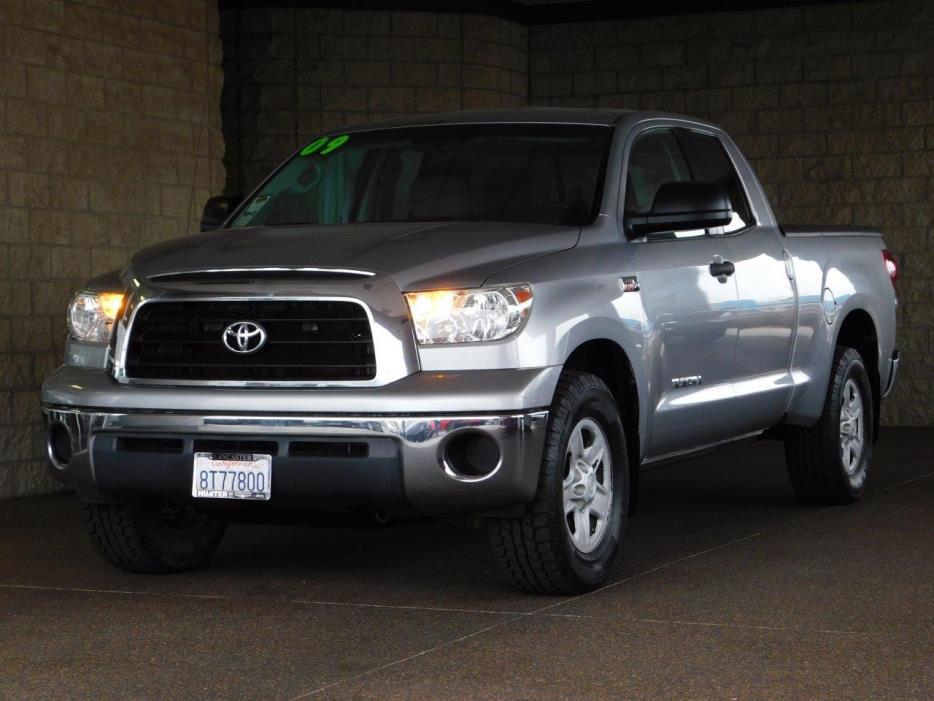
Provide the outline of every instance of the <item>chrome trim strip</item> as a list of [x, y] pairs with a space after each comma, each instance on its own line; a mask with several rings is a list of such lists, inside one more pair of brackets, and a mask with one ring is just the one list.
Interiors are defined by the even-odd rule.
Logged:
[[170, 281], [173, 277], [202, 273], [207, 274], [232, 273], [275, 272], [304, 272], [327, 273], [342, 275], [373, 277], [375, 272], [360, 269], [344, 268], [300, 267], [291, 267], [274, 266], [270, 267], [236, 267], [205, 269], [204, 268], [186, 269], [150, 275], [147, 279], [155, 281], [160, 280]]
[[47, 415], [49, 423], [62, 422], [73, 436], [75, 453], [86, 451], [91, 434], [102, 431], [121, 431], [155, 433], [176, 432], [197, 434], [202, 433], [228, 433], [232, 435], [256, 432], [303, 436], [311, 435], [393, 437], [413, 446], [429, 443], [463, 429], [493, 430], [497, 432], [518, 433], [543, 426], [549, 416], [547, 410], [487, 415], [449, 416], [415, 416], [383, 417], [379, 416], [215, 415], [134, 412], [122, 413], [43, 406], [42, 410]]

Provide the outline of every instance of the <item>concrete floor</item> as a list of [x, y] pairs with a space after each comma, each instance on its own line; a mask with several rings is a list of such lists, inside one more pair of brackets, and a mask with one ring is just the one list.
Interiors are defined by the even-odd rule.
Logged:
[[641, 513], [631, 521], [622, 559], [610, 585], [590, 595], [570, 599], [530, 597], [515, 591], [497, 572], [482, 533], [445, 526], [409, 526], [379, 531], [304, 529], [267, 526], [233, 526], [209, 566], [199, 572], [169, 577], [134, 576], [116, 571], [99, 559], [86, 538], [75, 499], [66, 495], [0, 503], [0, 698], [154, 698], [553, 699], [664, 698], [785, 699], [933, 699], [934, 690], [934, 430], [889, 429], [877, 446], [869, 496], [853, 506], [824, 509], [798, 506], [787, 483], [779, 443], [741, 443], [708, 457], [645, 473]]

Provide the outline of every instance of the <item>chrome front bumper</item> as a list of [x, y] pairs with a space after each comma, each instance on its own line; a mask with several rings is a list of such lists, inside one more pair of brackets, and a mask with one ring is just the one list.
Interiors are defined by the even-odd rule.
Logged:
[[[170, 467], [179, 473], [187, 469], [185, 459], [197, 438], [274, 441], [283, 446], [297, 438], [389, 441], [397, 447], [395, 453], [406, 503], [423, 514], [436, 515], [484, 511], [529, 502], [536, 490], [548, 413], [544, 410], [472, 415], [331, 415], [202, 413], [122, 411], [82, 408], [45, 403], [43, 409], [50, 427], [64, 425], [71, 440], [71, 455], [67, 463], [50, 458], [56, 478], [75, 488], [84, 500], [119, 500], [126, 495], [115, 485], [132, 484], [151, 491], [148, 496], [177, 496], [181, 494], [160, 494], [162, 472]], [[360, 461], [352, 472], [332, 464], [318, 471], [318, 458], [281, 460], [283, 469], [291, 470], [291, 484], [301, 487], [276, 491], [277, 458], [273, 459], [273, 500], [291, 498], [292, 505], [302, 509], [302, 495], [309, 496], [308, 506], [321, 501], [310, 497], [333, 494], [333, 485], [315, 482], [328, 476], [344, 481], [338, 494], [352, 492], [355, 485], [346, 483], [347, 474], [360, 480], [360, 492], [367, 491], [367, 465]], [[458, 476], [445, 461], [445, 446], [453, 436], [473, 431], [493, 439], [499, 450], [499, 462], [491, 473], [482, 477]], [[117, 445], [114, 436], [171, 437], [184, 445], [183, 454], [155, 459], [152, 455], [126, 454], [119, 462], [120, 475], [114, 482], [113, 467], [103, 468], [102, 445]], [[180, 489], [185, 477], [180, 473], [173, 484]]]

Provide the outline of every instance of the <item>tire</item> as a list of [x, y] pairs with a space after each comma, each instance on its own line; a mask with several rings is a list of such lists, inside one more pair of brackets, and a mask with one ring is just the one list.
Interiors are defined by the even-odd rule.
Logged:
[[105, 559], [117, 567], [130, 572], [155, 574], [180, 572], [193, 569], [204, 563], [220, 543], [226, 527], [225, 521], [199, 512], [189, 505], [158, 504], [137, 506], [89, 503], [83, 506], [87, 527], [92, 540]]
[[[871, 384], [861, 355], [854, 348], [838, 347], [835, 351], [830, 383], [822, 414], [817, 424], [809, 428], [789, 428], [785, 438], [786, 464], [794, 491], [800, 500], [805, 503], [829, 505], [850, 503], [862, 496], [869, 474], [872, 449], [873, 412], [874, 408]], [[854, 420], [854, 395], [861, 406], [859, 417]]]
[[[629, 498], [629, 474], [625, 436], [617, 404], [605, 383], [592, 374], [569, 370], [564, 372], [558, 384], [548, 424], [537, 492], [520, 517], [489, 519], [487, 525], [495, 556], [501, 567], [521, 589], [535, 594], [569, 595], [584, 593], [600, 586], [609, 575], [623, 537]], [[572, 450], [592, 460], [596, 470], [584, 461], [571, 463], [569, 456]], [[603, 460], [596, 459], [601, 432], [605, 448]], [[566, 513], [566, 502], [575, 505], [570, 514]], [[606, 518], [598, 518], [597, 511], [608, 512]], [[586, 453], [578, 449], [589, 447], [593, 452]]]

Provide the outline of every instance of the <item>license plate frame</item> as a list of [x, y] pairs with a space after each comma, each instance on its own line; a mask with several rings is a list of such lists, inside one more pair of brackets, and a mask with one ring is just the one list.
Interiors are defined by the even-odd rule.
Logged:
[[271, 497], [271, 482], [272, 456], [268, 454], [214, 451], [216, 452], [194, 452], [192, 475], [192, 497], [200, 499], [214, 499], [244, 501], [269, 501]]

